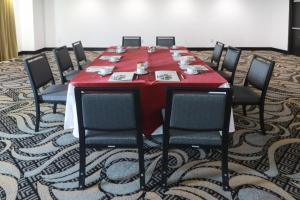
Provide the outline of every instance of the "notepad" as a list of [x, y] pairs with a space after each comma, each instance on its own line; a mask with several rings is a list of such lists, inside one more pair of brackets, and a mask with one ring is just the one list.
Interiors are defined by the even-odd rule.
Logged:
[[194, 56], [177, 56], [172, 58], [176, 61], [181, 61], [179, 60], [184, 59], [190, 61], [195, 61], [195, 60]]
[[186, 70], [188, 67], [192, 67], [196, 69], [198, 71], [208, 71], [208, 68], [202, 65], [179, 65], [179, 66], [182, 70]]
[[119, 53], [117, 54], [121, 53], [125, 53], [126, 51], [126, 49], [114, 49], [110, 48], [112, 49], [107, 49], [107, 52], [114, 53]]
[[176, 71], [155, 71], [155, 77], [157, 81], [180, 81], [180, 80]]
[[110, 60], [113, 56], [116, 60], [120, 60], [122, 56], [120, 55], [111, 55], [107, 56], [102, 56], [98, 59], [103, 60]]
[[132, 81], [133, 79], [133, 77], [135, 73], [133, 72], [114, 72], [109, 79], [109, 81]]
[[104, 68], [111, 73], [112, 73], [113, 69], [114, 71], [115, 66], [91, 66], [87, 68], [86, 67], [86, 72], [100, 72], [102, 68], [103, 69]]
[[175, 53], [174, 52], [181, 54], [179, 53], [188, 53], [188, 50], [170, 50], [171, 53]]

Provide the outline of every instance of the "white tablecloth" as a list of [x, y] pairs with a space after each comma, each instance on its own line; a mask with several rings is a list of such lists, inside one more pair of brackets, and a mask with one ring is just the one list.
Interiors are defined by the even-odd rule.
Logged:
[[[68, 87], [67, 98], [65, 112], [64, 129], [67, 130], [73, 129], [73, 135], [78, 138], [79, 137], [79, 133], [77, 117], [77, 112], [75, 99], [74, 86], [71, 84], [69, 84]], [[229, 132], [234, 132], [235, 130], [234, 120], [233, 116], [233, 112], [231, 112], [231, 114]], [[152, 134], [153, 135], [157, 135], [162, 134], [162, 125], [156, 129]], [[224, 84], [219, 88], [228, 88], [229, 85], [228, 84]]]

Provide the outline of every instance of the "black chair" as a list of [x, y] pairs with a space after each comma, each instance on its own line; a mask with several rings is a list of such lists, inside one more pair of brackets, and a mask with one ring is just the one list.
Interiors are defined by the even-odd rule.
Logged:
[[[246, 78], [243, 86], [233, 86], [233, 95], [234, 93], [233, 104], [236, 105], [243, 105], [243, 111], [246, 116], [246, 105], [259, 105], [260, 113], [259, 112], [260, 118], [260, 123], [261, 129], [263, 134], [265, 134], [264, 119], [264, 110], [265, 98], [274, 67], [275, 66], [275, 62], [265, 58], [255, 55], [254, 55]], [[259, 90], [261, 94], [255, 93], [255, 89]]]
[[53, 50], [57, 63], [61, 79], [62, 84], [63, 84], [69, 81], [75, 77], [80, 71], [78, 70], [74, 70], [74, 67], [70, 56], [68, 50], [66, 46], [61, 47], [57, 48], [56, 48]]
[[220, 61], [222, 56], [222, 53], [224, 48], [224, 44], [220, 42], [217, 42], [214, 48], [213, 54], [211, 60], [211, 62], [206, 62], [206, 64], [210, 67], [215, 70], [218, 70]]
[[169, 88], [167, 92], [167, 97], [166, 114], [163, 129], [163, 137], [162, 180], [163, 188], [167, 187], [168, 148], [173, 147], [191, 147], [216, 148], [221, 149], [222, 155], [222, 171], [223, 187], [225, 191], [229, 189], [228, 180], [229, 182], [228, 171], [228, 135], [230, 118], [232, 101], [232, 89], [218, 89], [206, 90], [194, 88]]
[[234, 80], [235, 74], [240, 57], [241, 53], [241, 50], [236, 48], [232, 47], [229, 46], [226, 53], [221, 69], [221, 70], [217, 72], [222, 76], [231, 84], [233, 84]]
[[77, 41], [77, 42], [72, 43], [73, 48], [79, 70], [81, 70], [87, 67], [90, 63], [90, 62], [86, 57], [84, 49], [81, 41]]
[[122, 46], [125, 47], [127, 46], [132, 47], [140, 47], [141, 45], [141, 37], [139, 36], [123, 36], [122, 39]]
[[130, 148], [128, 147], [138, 148], [139, 165], [140, 175], [140, 188], [143, 190], [145, 186], [144, 151], [143, 153], [143, 140], [141, 120], [139, 91], [138, 89], [98, 88], [75, 88], [75, 95], [77, 110], [79, 133], [80, 155], [80, 166], [79, 187], [82, 188], [85, 186], [85, 156], [86, 148], [103, 148], [112, 147], [123, 148], [123, 147]]
[[[35, 131], [37, 132], [39, 131], [40, 115], [40, 103], [49, 103], [54, 104], [53, 109], [54, 114], [56, 111], [57, 104], [65, 104], [66, 100], [68, 85], [55, 85], [55, 81], [52, 74], [51, 69], [45, 54], [41, 54], [25, 60], [25, 68], [28, 74], [34, 96], [36, 109], [36, 118]], [[52, 84], [45, 89], [41, 90], [50, 83]]]
[[156, 39], [156, 46], [171, 47], [174, 45], [175, 45], [175, 37], [173, 36], [157, 36]]

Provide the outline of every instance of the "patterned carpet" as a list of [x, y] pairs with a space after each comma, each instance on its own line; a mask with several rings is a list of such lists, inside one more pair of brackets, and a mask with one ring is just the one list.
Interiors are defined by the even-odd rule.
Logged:
[[[87, 158], [87, 174], [86, 182], [88, 186], [84, 191], [78, 190], [78, 141], [68, 132], [63, 130], [64, 107], [60, 106], [57, 114], [52, 114], [52, 106], [45, 104], [42, 108], [43, 113], [40, 132], [34, 133], [35, 110], [32, 93], [23, 65], [23, 57], [10, 61], [0, 63], [0, 199], [86, 199], [146, 199], [157, 200], [164, 199], [168, 200], [177, 199], [279, 199], [300, 199], [300, 79], [300, 57], [296, 57], [268, 51], [244, 51], [239, 64], [235, 84], [242, 84], [247, 71], [251, 57], [254, 53], [267, 57], [276, 61], [276, 65], [267, 96], [265, 117], [267, 126], [267, 135], [261, 135], [258, 117], [258, 108], [254, 106], [248, 106], [248, 116], [243, 116], [240, 106], [233, 109], [237, 131], [233, 134], [233, 140], [229, 153], [229, 162], [231, 192], [224, 192], [221, 186], [220, 151], [212, 151], [207, 154], [202, 149], [175, 149], [170, 152], [170, 159], [168, 175], [169, 188], [166, 192], [160, 189], [161, 151], [157, 147], [159, 143], [159, 138], [145, 141], [146, 155], [146, 171], [147, 193], [142, 193], [138, 191], [139, 186], [137, 156], [136, 150], [106, 149], [99, 151], [89, 151]], [[46, 52], [58, 83], [59, 83], [58, 70], [51, 52]], [[209, 59], [211, 52], [194, 52], [201, 58], [205, 60]], [[95, 58], [100, 52], [87, 52], [89, 59]]]

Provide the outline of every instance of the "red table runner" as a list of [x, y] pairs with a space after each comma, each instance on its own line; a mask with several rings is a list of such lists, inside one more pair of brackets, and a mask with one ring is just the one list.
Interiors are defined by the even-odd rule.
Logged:
[[[193, 86], [208, 88], [216, 88], [227, 82], [226, 80], [213, 70], [206, 65], [203, 61], [196, 57], [194, 61], [189, 64], [199, 64], [207, 66], [208, 70], [196, 75], [187, 75], [178, 67], [178, 62], [173, 60], [170, 49], [158, 49], [153, 53], [148, 53], [146, 47], [142, 47], [135, 49], [129, 49], [124, 53], [120, 54], [122, 55], [121, 61], [117, 63], [113, 63], [104, 60], [100, 60], [99, 57], [103, 55], [116, 55], [118, 54], [106, 51], [94, 60], [89, 66], [116, 66], [114, 72], [131, 72], [136, 71], [136, 66], [138, 62], [148, 61], [149, 65], [148, 69], [149, 73], [145, 75], [139, 75], [139, 79], [136, 79], [130, 82], [112, 82], [108, 81], [110, 75], [102, 77], [96, 73], [87, 72], [83, 70], [70, 82], [76, 87], [138, 87], [140, 91], [141, 106], [143, 119], [142, 119], [144, 134], [149, 135], [162, 124], [161, 109], [165, 107], [166, 93], [166, 88], [170, 86], [188, 86], [195, 87]], [[176, 70], [181, 82], [166, 82], [156, 81], [154, 72], [159, 70]], [[184, 55], [193, 55], [190, 51]], [[184, 78], [182, 80], [181, 73]]]

